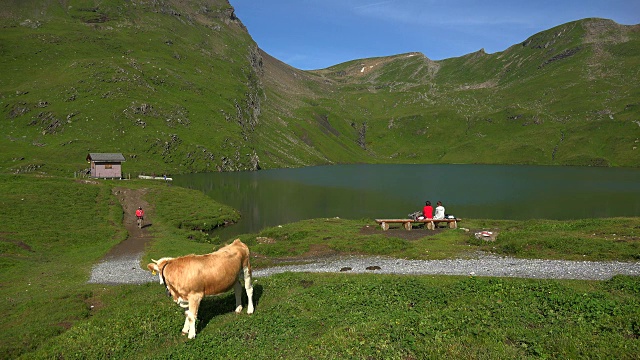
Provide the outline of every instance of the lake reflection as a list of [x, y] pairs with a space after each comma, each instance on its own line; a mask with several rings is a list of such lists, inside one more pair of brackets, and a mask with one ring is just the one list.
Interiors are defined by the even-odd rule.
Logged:
[[174, 184], [202, 191], [216, 200], [238, 209], [243, 217], [239, 224], [216, 232], [222, 238], [231, 237], [242, 233], [257, 232], [266, 227], [311, 218], [341, 217], [350, 219], [371, 218], [405, 218], [409, 213], [421, 209], [425, 200], [444, 202], [447, 212], [461, 218], [522, 219], [538, 218], [551, 219], [568, 219], [640, 215], [640, 169], [574, 167], [476, 165], [334, 165], [289, 169], [280, 169], [246, 172], [193, 174], [174, 176]]

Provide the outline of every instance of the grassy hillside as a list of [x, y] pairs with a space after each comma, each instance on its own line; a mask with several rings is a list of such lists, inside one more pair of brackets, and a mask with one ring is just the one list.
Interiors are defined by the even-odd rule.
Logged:
[[483, 51], [435, 62], [419, 53], [355, 60], [317, 71], [299, 71], [260, 51], [226, 0], [167, 0], [130, 2], [119, 0], [70, 0], [55, 2], [28, 0], [6, 4], [0, 11], [0, 122], [0, 171], [72, 174], [87, 168], [84, 158], [88, 152], [122, 152], [126, 158], [124, 173], [172, 173], [247, 170], [335, 163], [486, 163], [620, 166], [640, 166], [637, 147], [640, 141], [640, 73], [640, 26], [621, 26], [609, 20], [589, 19], [565, 24], [540, 33], [499, 53], [487, 54]]
[[317, 72], [336, 81], [341, 91], [334, 91], [337, 104], [330, 109], [340, 113], [337, 118], [366, 125], [366, 148], [380, 161], [405, 162], [568, 164], [607, 166], [639, 166], [640, 162], [637, 148], [640, 135], [638, 105], [640, 89], [637, 85], [640, 61], [639, 27], [622, 26], [603, 19], [588, 19], [557, 27], [535, 35], [501, 53], [487, 54], [481, 51], [461, 57], [434, 62], [419, 54], [406, 54], [390, 58], [370, 59], [345, 63]]
[[251, 137], [259, 107], [254, 104], [260, 96], [257, 77], [250, 60], [258, 53], [256, 47], [226, 1], [169, 1], [141, 2], [72, 0], [61, 3], [30, 0], [5, 8], [0, 53], [3, 137], [0, 143], [2, 168], [14, 171], [37, 169], [47, 172], [63, 171], [70, 172], [86, 168], [84, 161], [87, 152], [122, 152], [127, 157], [127, 171], [185, 172], [199, 170], [236, 170], [250, 167]]

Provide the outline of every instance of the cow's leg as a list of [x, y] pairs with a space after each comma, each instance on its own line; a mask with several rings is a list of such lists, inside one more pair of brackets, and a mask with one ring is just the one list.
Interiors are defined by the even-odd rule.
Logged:
[[185, 313], [185, 321], [182, 329], [181, 332], [183, 335], [187, 335], [189, 331], [189, 310], [186, 310]]
[[192, 294], [188, 296], [189, 302], [189, 309], [185, 313], [185, 323], [182, 330], [182, 334], [188, 334], [188, 338], [191, 339], [195, 338], [196, 334], [196, 328], [195, 328], [198, 310], [200, 302], [203, 296], [202, 294]]
[[235, 282], [234, 287], [234, 292], [236, 304], [236, 307], [235, 312], [239, 314], [242, 310], [243, 309], [242, 302], [242, 286], [240, 282], [240, 278]]
[[246, 267], [243, 269], [244, 275], [244, 285], [246, 293], [247, 293], [248, 301], [247, 313], [251, 315], [254, 311], [254, 307], [252, 298], [253, 294], [253, 288], [252, 284], [251, 271], [250, 267]]

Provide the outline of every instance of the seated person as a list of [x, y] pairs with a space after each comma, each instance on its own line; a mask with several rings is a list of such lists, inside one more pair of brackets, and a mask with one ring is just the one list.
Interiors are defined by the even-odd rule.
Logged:
[[[437, 204], [435, 211], [434, 219], [444, 219], [445, 217], [445, 209], [442, 204], [441, 201], [438, 201]], [[440, 227], [440, 224], [436, 224], [435, 227]]]
[[441, 201], [438, 201], [437, 204], [435, 211], [434, 219], [444, 219], [445, 217], [445, 209], [443, 206]]
[[423, 210], [423, 214], [426, 219], [432, 219], [433, 217], [433, 208], [430, 202], [431, 201], [426, 201]]

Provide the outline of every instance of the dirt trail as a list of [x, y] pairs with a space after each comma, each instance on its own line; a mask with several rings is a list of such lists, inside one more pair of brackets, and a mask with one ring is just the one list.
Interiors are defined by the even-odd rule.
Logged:
[[[124, 224], [129, 235], [127, 239], [115, 246], [105, 255], [105, 259], [128, 257], [143, 253], [145, 247], [152, 238], [147, 232], [147, 228], [153, 225], [149, 222], [149, 215], [152, 210], [147, 202], [143, 199], [148, 189], [130, 189], [117, 187], [113, 189], [113, 193], [118, 199], [124, 211]], [[136, 222], [135, 211], [138, 207], [142, 207], [145, 212], [145, 222], [142, 229], [138, 228]]]
[[[131, 189], [118, 187], [113, 189], [113, 193], [118, 199], [124, 211], [124, 225], [128, 233], [128, 238], [113, 247], [98, 264], [93, 267], [89, 283], [114, 284], [138, 284], [156, 280], [149, 271], [140, 267], [140, 261], [146, 246], [153, 238], [148, 232], [148, 228], [153, 224], [149, 221], [153, 214], [153, 208], [143, 199], [148, 189]], [[142, 229], [137, 228], [135, 210], [140, 206], [145, 210], [145, 223]]]

